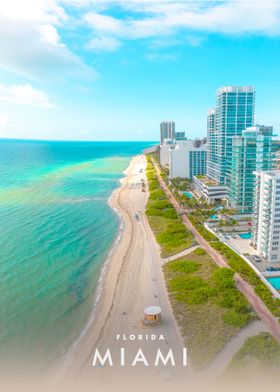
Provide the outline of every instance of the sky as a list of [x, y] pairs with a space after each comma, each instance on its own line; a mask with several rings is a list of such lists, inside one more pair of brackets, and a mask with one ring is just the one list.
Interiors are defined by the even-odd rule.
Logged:
[[255, 1], [251, 0], [217, 1], [142, 0], [0, 0], [0, 138], [16, 138], [70, 140], [159, 140], [159, 125], [161, 121], [175, 120], [177, 131], [185, 131], [188, 138], [206, 136], [206, 117], [208, 108], [215, 106], [216, 88], [227, 85], [250, 85], [256, 87], [256, 123], [274, 126], [277, 135], [280, 129], [280, 1]]

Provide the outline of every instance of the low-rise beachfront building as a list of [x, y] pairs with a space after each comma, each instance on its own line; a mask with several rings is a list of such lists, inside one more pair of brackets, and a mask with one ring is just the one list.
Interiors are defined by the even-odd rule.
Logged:
[[220, 201], [225, 199], [226, 197], [227, 189], [225, 185], [220, 183], [213, 179], [205, 175], [199, 175], [193, 177], [194, 187], [197, 194], [204, 199], [210, 204], [215, 202], [216, 201]]
[[280, 170], [272, 170], [274, 171], [260, 172], [254, 172], [256, 177], [255, 188], [255, 195], [253, 209], [252, 242], [256, 249], [258, 254], [263, 257], [266, 262], [280, 262]]
[[174, 143], [166, 141], [160, 146], [160, 164], [164, 167], [169, 168], [169, 174], [170, 178], [174, 178], [179, 177], [192, 179], [196, 175], [204, 175], [206, 172], [206, 139], [201, 140], [197, 139], [198, 140], [185, 140], [177, 141]]

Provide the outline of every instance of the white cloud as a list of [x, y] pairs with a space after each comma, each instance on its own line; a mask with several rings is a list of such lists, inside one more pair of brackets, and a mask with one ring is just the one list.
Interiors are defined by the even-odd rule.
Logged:
[[0, 15], [5, 18], [17, 21], [41, 22], [56, 23], [62, 22], [62, 21], [67, 19], [67, 15], [63, 7], [59, 5], [59, 1], [53, 0], [11, 0], [7, 1], [0, 1]]
[[46, 24], [39, 26], [39, 31], [41, 35], [41, 40], [44, 42], [54, 45], [59, 45], [63, 46], [60, 42], [60, 38], [56, 28], [53, 25], [49, 24]]
[[90, 12], [92, 13], [88, 13], [84, 16], [84, 20], [92, 26], [98, 31], [114, 33], [118, 34], [122, 34], [124, 27], [124, 25], [122, 21], [110, 16]]
[[157, 62], [163, 62], [176, 61], [179, 59], [179, 55], [176, 53], [160, 54], [162, 53], [148, 53], [146, 56], [149, 60]]
[[99, 51], [107, 51], [109, 52], [117, 50], [123, 44], [119, 40], [113, 37], [101, 36], [94, 38], [89, 41], [86, 46], [89, 49], [93, 49]]
[[[173, 40], [173, 47], [184, 43], [195, 46], [204, 41], [201, 37], [211, 33], [227, 34], [228, 35], [253, 34], [273, 36], [280, 35], [280, 1], [275, 0], [265, 1], [204, 1], [168, 0], [35, 0], [8, 0], [0, 2], [0, 68], [7, 70], [32, 79], [43, 79], [72, 77], [88, 79], [93, 79], [99, 77], [93, 68], [86, 64], [82, 58], [67, 46], [62, 37], [62, 30], [77, 38], [77, 42], [72, 38], [73, 48], [79, 48], [80, 41], [87, 48], [94, 51], [113, 51], [119, 49], [125, 40], [144, 40], [149, 47], [156, 46], [156, 42], [168, 41], [167, 48]], [[116, 17], [110, 12], [118, 7], [120, 16]], [[72, 12], [68, 11], [70, 6], [76, 9]], [[83, 28], [90, 28], [90, 33]]]
[[55, 107], [50, 101], [46, 94], [42, 91], [34, 88], [29, 84], [7, 85], [0, 84], [0, 100], [12, 103], [21, 105], [36, 106], [46, 108], [50, 108]]
[[[160, 0], [148, 1], [142, 0], [120, 1], [122, 0], [108, 1], [104, 0], [103, 7], [106, 3], [108, 8], [106, 12], [102, 14], [95, 12], [87, 12], [84, 17], [84, 21], [89, 24], [95, 33], [105, 33], [123, 40], [129, 39], [133, 40], [138, 39], [156, 38], [169, 36], [170, 37], [185, 34], [186, 36], [185, 42], [195, 46], [201, 42], [201, 38], [196, 38], [195, 33], [216, 33], [232, 35], [243, 34], [253, 34], [273, 36], [280, 34], [280, 2], [275, 0], [269, 1], [236, 1], [213, 2], [212, 1], [192, 2], [176, 0]], [[114, 18], [108, 14], [112, 4], [117, 4], [125, 10], [129, 10], [129, 17]]]
[[96, 79], [98, 75], [95, 70], [85, 64], [83, 60], [77, 55], [72, 52], [61, 40], [59, 29], [71, 21], [59, 0], [10, 0], [8, 1], [0, 1], [0, 68], [31, 79], [38, 79], [42, 80], [59, 79], [64, 80], [65, 77], [74, 77], [88, 79]]

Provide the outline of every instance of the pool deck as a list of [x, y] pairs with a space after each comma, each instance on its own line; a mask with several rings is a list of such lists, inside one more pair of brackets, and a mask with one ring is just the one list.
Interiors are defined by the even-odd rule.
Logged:
[[249, 239], [244, 239], [239, 237], [239, 234], [232, 234], [237, 238], [233, 238], [231, 234], [229, 239], [224, 237], [226, 236], [222, 235], [220, 236], [223, 240], [225, 242], [231, 246], [232, 248], [236, 249], [238, 253], [242, 253], [243, 254], [252, 256], [253, 255], [257, 255], [257, 254], [256, 250], [252, 247], [250, 245], [251, 240]]
[[182, 195], [184, 195], [190, 199], [194, 198], [194, 196], [192, 192], [186, 191], [181, 192], [184, 194]]
[[256, 251], [250, 244], [252, 239], [244, 239], [240, 238], [238, 233], [227, 234], [223, 234], [215, 232], [206, 222], [205, 226], [208, 230], [218, 237], [221, 241], [227, 245], [244, 259], [252, 267], [266, 285], [274, 295], [275, 297], [280, 298], [280, 290], [278, 290], [266, 279], [269, 277], [273, 277], [280, 276], [280, 271], [276, 271], [272, 272], [268, 271], [265, 271], [268, 266], [272, 266], [276, 268], [280, 268], [280, 262], [276, 262], [270, 263], [264, 261], [258, 262], [254, 261], [252, 256], [257, 255]]

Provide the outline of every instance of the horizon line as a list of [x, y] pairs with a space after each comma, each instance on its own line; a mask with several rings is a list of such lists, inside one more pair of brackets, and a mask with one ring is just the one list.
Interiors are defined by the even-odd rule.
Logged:
[[98, 140], [78, 139], [46, 139], [16, 138], [10, 138], [0, 137], [0, 141], [36, 141], [55, 142], [101, 142], [99, 143], [108, 142], [114, 142], [118, 143], [125, 142], [133, 143], [134, 142], [139, 143], [143, 142], [152, 143], [160, 143], [160, 141], [148, 140]]

